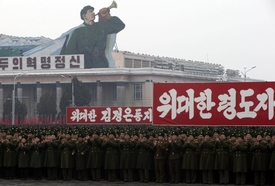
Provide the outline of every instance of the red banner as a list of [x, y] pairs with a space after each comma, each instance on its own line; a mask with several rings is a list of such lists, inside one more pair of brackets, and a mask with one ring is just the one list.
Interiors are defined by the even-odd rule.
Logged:
[[182, 84], [170, 83], [163, 83], [154, 84], [153, 117], [153, 124], [160, 125], [208, 125], [245, 126], [275, 126], [275, 118], [274, 114], [275, 100], [274, 96], [275, 82], [262, 82], [220, 83], [186, 83]]
[[66, 111], [67, 119], [67, 124], [93, 124], [91, 123], [98, 124], [114, 124], [118, 123], [129, 124], [151, 124], [152, 122], [152, 108], [150, 107], [67, 107]]

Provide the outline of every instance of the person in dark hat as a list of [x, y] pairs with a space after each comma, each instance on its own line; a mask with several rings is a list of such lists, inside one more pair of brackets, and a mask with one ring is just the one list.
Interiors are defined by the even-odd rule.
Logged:
[[61, 140], [61, 143], [59, 147], [61, 156], [60, 168], [62, 169], [62, 174], [64, 182], [65, 181], [69, 181], [72, 179], [73, 163], [74, 163], [73, 158], [74, 145], [75, 145], [71, 140], [70, 136], [70, 132], [68, 130], [64, 133], [66, 133], [66, 137]]
[[185, 170], [185, 175], [186, 183], [188, 184], [193, 183], [191, 184], [195, 184], [197, 180], [197, 171], [199, 167], [198, 160], [198, 156], [199, 156], [198, 152], [199, 142], [194, 138], [195, 134], [196, 133], [189, 133], [186, 141], [182, 147], [183, 153], [181, 169]]
[[154, 141], [154, 144], [153, 149], [155, 153], [154, 155], [155, 171], [156, 179], [156, 183], [163, 183], [165, 178], [165, 167], [166, 153], [166, 149], [168, 145], [168, 141], [164, 140], [164, 134], [163, 132], [159, 132], [157, 141]]
[[105, 51], [107, 39], [107, 34], [117, 33], [124, 29], [125, 25], [119, 18], [115, 16], [111, 16], [109, 8], [102, 8], [99, 12], [99, 17], [102, 21], [103, 19], [106, 21], [94, 22], [95, 18], [94, 8], [91, 6], [85, 6], [80, 12], [80, 16], [83, 21], [84, 19], [84, 26], [78, 28], [74, 30], [68, 44], [65, 49], [65, 54], [84, 54], [85, 68], [104, 68], [108, 67], [108, 62], [105, 55]]
[[205, 132], [204, 141], [199, 145], [199, 149], [201, 152], [200, 160], [200, 164], [199, 169], [202, 170], [202, 179], [204, 184], [212, 184], [213, 182], [213, 172], [215, 163], [214, 161], [215, 155], [214, 157], [215, 151], [214, 150], [215, 145], [213, 139], [211, 138], [212, 134], [209, 130]]
[[251, 169], [254, 173], [254, 184], [257, 185], [265, 185], [265, 171], [267, 170], [266, 163], [266, 158], [267, 144], [264, 140], [263, 142], [263, 134], [260, 132], [259, 132], [256, 138], [256, 140], [252, 145], [250, 148], [250, 149], [253, 153], [252, 160], [252, 165]]
[[7, 131], [6, 138], [3, 142], [4, 157], [3, 161], [3, 165], [5, 168], [5, 179], [12, 179], [14, 178], [16, 162], [16, 152], [17, 142], [13, 137], [13, 132], [11, 131]]
[[180, 181], [180, 177], [181, 159], [181, 149], [183, 144], [182, 143], [178, 136], [178, 132], [176, 131], [172, 131], [171, 134], [172, 135], [168, 141], [169, 142], [167, 147], [169, 151], [168, 161], [169, 165], [169, 171], [170, 175], [171, 183], [177, 183]]
[[87, 167], [86, 169], [87, 163], [88, 145], [86, 141], [83, 140], [85, 137], [86, 136], [82, 133], [78, 135], [78, 140], [75, 145], [75, 150], [76, 158], [75, 165], [77, 173], [78, 179], [78, 180], [82, 181], [86, 181], [87, 179]]
[[104, 149], [105, 147], [105, 160], [104, 167], [108, 174], [108, 181], [113, 182], [117, 181], [116, 180], [116, 171], [119, 167], [118, 151], [119, 145], [119, 141], [115, 140], [115, 135], [117, 134], [113, 131], [110, 131], [109, 136], [103, 141], [102, 146]]
[[145, 182], [146, 184], [149, 180], [149, 171], [152, 170], [153, 166], [152, 162], [153, 142], [151, 141], [149, 141], [150, 135], [148, 134], [144, 134], [141, 140], [140, 138], [136, 145], [137, 151], [138, 149], [137, 163], [136, 167], [138, 170], [139, 174], [139, 178], [140, 182]]
[[30, 147], [31, 147], [31, 156], [30, 167], [33, 168], [34, 178], [36, 180], [41, 180], [42, 178], [42, 170], [44, 162], [43, 155], [44, 145], [40, 140], [41, 136], [40, 134], [36, 134], [36, 137], [34, 138]]
[[44, 144], [45, 150], [44, 167], [48, 168], [47, 169], [47, 179], [50, 180], [57, 180], [58, 176], [58, 166], [59, 168], [58, 159], [58, 149], [60, 145], [59, 141], [57, 141], [55, 135], [50, 135], [50, 133], [48, 133], [48, 134], [43, 142]]
[[89, 151], [87, 163], [87, 168], [90, 169], [91, 169], [92, 177], [93, 181], [100, 181], [101, 175], [102, 157], [103, 156], [102, 149], [102, 144], [103, 140], [98, 136], [100, 136], [100, 132], [99, 131], [95, 131], [88, 139], [87, 141], [89, 146]]
[[215, 141], [216, 156], [215, 157], [215, 170], [218, 170], [219, 172], [219, 178], [220, 184], [228, 184], [229, 182], [229, 152], [230, 144], [228, 140], [226, 139], [226, 135], [223, 133], [219, 135], [221, 136], [216, 136]]
[[245, 185], [246, 181], [246, 174], [248, 170], [247, 159], [247, 155], [248, 145], [243, 139], [241, 134], [238, 134], [237, 137], [236, 141], [233, 143], [232, 144], [232, 148], [231, 146], [233, 157], [233, 163], [232, 161], [233, 167], [233, 172], [235, 175], [236, 181], [235, 179], [237, 185]]
[[133, 152], [132, 149], [134, 148], [135, 144], [134, 142], [130, 140], [130, 136], [129, 132], [125, 132], [124, 135], [124, 139], [120, 139], [120, 169], [123, 170], [123, 174], [124, 182], [132, 182], [133, 180], [133, 170], [131, 166], [131, 156]]
[[28, 177], [28, 172], [30, 164], [30, 144], [27, 143], [27, 136], [23, 136], [19, 143], [17, 148], [18, 154], [18, 167], [20, 170], [20, 179], [22, 180], [26, 180]]

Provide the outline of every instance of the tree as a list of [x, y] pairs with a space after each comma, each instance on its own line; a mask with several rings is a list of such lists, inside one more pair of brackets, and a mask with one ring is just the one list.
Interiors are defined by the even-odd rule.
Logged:
[[[77, 77], [73, 77], [72, 81], [74, 84], [74, 96], [75, 106], [88, 106], [91, 100], [91, 94], [87, 86], [85, 86], [82, 82], [77, 79]], [[72, 102], [72, 86], [71, 84], [67, 84], [65, 88], [62, 95], [59, 107], [60, 107], [62, 115], [66, 113], [66, 107], [68, 107]]]
[[38, 114], [39, 116], [48, 117], [55, 117], [55, 116], [57, 112], [56, 106], [57, 107], [55, 98], [54, 97], [51, 93], [47, 92], [41, 96], [40, 99], [39, 103], [37, 103], [37, 108]]
[[[22, 121], [26, 116], [27, 114], [27, 108], [25, 104], [20, 102], [16, 97], [15, 102], [15, 118], [17, 117], [19, 125], [21, 120]], [[12, 115], [12, 100], [11, 98], [7, 98], [3, 106], [4, 108], [3, 114], [3, 118], [4, 118], [8, 117], [11, 121]]]

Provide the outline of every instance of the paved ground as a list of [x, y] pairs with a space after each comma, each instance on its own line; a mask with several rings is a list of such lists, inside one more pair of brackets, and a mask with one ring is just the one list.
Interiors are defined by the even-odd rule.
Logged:
[[[145, 186], [156, 185], [169, 186], [175, 185], [183, 186], [181, 185], [194, 186], [203, 186], [203, 184], [186, 184], [182, 183], [176, 184], [165, 183], [161, 184], [157, 184], [153, 182], [145, 183], [133, 182], [129, 183], [125, 183], [121, 181], [114, 182], [100, 181], [102, 182], [82, 181], [73, 180], [69, 181], [64, 181], [60, 180], [56, 181], [48, 181], [45, 179], [38, 181], [30, 179], [31, 180], [25, 180], [23, 181], [18, 179], [10, 180], [6, 180], [0, 179], [0, 185], [7, 186], [5, 185], [22, 186], [47, 186], [51, 185], [56, 186], [76, 186], [74, 185], [81, 186], [86, 186], [90, 185], [101, 186], [107, 185], [112, 186], [118, 186], [122, 185], [127, 186]], [[218, 186], [218, 184], [211, 184], [214, 186]], [[235, 186], [232, 184], [228, 184], [228, 186]], [[206, 185], [209, 186], [211, 185]]]

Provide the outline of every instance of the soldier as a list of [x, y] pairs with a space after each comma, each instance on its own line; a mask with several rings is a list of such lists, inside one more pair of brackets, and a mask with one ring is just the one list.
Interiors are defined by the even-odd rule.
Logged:
[[107, 169], [108, 175], [108, 181], [113, 182], [116, 180], [116, 171], [119, 167], [118, 151], [117, 153], [117, 151], [119, 147], [119, 142], [114, 138], [115, 134], [115, 132], [111, 131], [113, 132], [110, 132], [108, 137], [104, 141], [102, 146], [106, 149], [105, 154], [105, 162], [104, 167], [106, 171]]
[[61, 157], [60, 168], [62, 169], [63, 181], [70, 181], [72, 178], [73, 160], [73, 156], [74, 144], [71, 142], [70, 137], [70, 132], [67, 131], [66, 134], [66, 138], [63, 138], [59, 147], [61, 155]]
[[159, 132], [158, 135], [158, 140], [156, 141], [154, 141], [154, 145], [153, 149], [155, 153], [154, 156], [155, 167], [156, 183], [162, 183], [164, 182], [165, 174], [165, 166], [166, 154], [166, 150], [168, 143], [165, 139], [164, 141], [164, 134], [163, 132]]
[[75, 145], [76, 159], [76, 168], [78, 179], [78, 180], [82, 181], [86, 181], [87, 179], [87, 172], [86, 168], [87, 164], [87, 158], [88, 146], [87, 142], [82, 139], [85, 137], [84, 134], [79, 134], [78, 136], [78, 140]]
[[43, 157], [44, 143], [43, 145], [40, 141], [41, 136], [40, 135], [36, 135], [36, 136], [32, 141], [31, 148], [30, 146], [31, 152], [31, 156], [30, 167], [33, 168], [34, 178], [36, 180], [41, 180], [42, 178], [42, 169], [44, 160]]
[[198, 166], [198, 144], [199, 146], [198, 140], [195, 140], [194, 138], [194, 134], [192, 133], [190, 133], [186, 141], [182, 147], [183, 151], [182, 167], [181, 167], [184, 171], [185, 169], [185, 176], [186, 182], [187, 184], [191, 183], [194, 184], [196, 183]]
[[30, 144], [26, 143], [27, 141], [27, 136], [23, 136], [23, 137], [19, 143], [18, 147], [17, 148], [18, 153], [19, 151], [18, 160], [18, 167], [20, 170], [20, 176], [21, 180], [26, 180], [28, 176], [28, 169], [30, 165]]
[[274, 186], [275, 184], [275, 132], [273, 132], [271, 142], [269, 146], [269, 148], [272, 154], [271, 155], [271, 159], [269, 167], [270, 170], [272, 170], [274, 175], [273, 176]]
[[131, 140], [130, 142], [130, 137], [129, 132], [125, 132], [124, 135], [124, 139], [120, 139], [120, 169], [124, 170], [123, 171], [124, 182], [132, 182], [133, 178], [133, 171], [131, 165], [131, 154], [133, 153], [132, 149], [133, 149], [135, 145]]
[[263, 186], [265, 184], [265, 180], [266, 162], [266, 158], [267, 144], [262, 138], [262, 134], [258, 134], [256, 139], [250, 148], [253, 154], [252, 161], [252, 170], [254, 173], [254, 184]]
[[208, 131], [205, 133], [204, 140], [199, 146], [199, 148], [201, 152], [200, 160], [200, 164], [199, 169], [202, 170], [202, 175], [203, 183], [206, 184], [212, 184], [213, 182], [213, 178], [214, 162], [215, 164], [214, 157], [215, 153], [214, 148], [214, 142], [212, 138], [211, 140], [211, 133]]
[[220, 184], [228, 184], [229, 180], [229, 149], [230, 145], [228, 140], [226, 140], [226, 138], [225, 134], [221, 134], [219, 138], [219, 136], [216, 137], [215, 142], [216, 153], [215, 162], [215, 169], [220, 171], [219, 172]]
[[88, 145], [90, 146], [89, 151], [87, 164], [87, 168], [90, 169], [91, 169], [93, 182], [94, 181], [100, 181], [101, 175], [102, 156], [103, 155], [102, 150], [102, 139], [99, 138], [100, 132], [97, 131], [93, 133], [91, 138], [90, 136], [88, 140]]
[[233, 143], [231, 147], [233, 156], [233, 172], [235, 173], [236, 177], [236, 184], [238, 185], [243, 184], [241, 185], [245, 185], [246, 180], [247, 166], [247, 153], [248, 146], [247, 142], [244, 142], [244, 141], [241, 134], [238, 134], [238, 136], [237, 140]]
[[16, 153], [17, 141], [14, 139], [11, 131], [8, 131], [6, 137], [6, 138], [3, 142], [4, 158], [3, 165], [4, 166], [6, 170], [5, 175], [5, 179], [13, 179], [14, 177], [16, 162]]
[[153, 165], [152, 164], [152, 156], [153, 144], [150, 140], [149, 142], [150, 135], [148, 134], [146, 135], [144, 135], [142, 139], [141, 139], [137, 142], [136, 146], [138, 150], [137, 163], [136, 167], [139, 171], [140, 182], [145, 182], [146, 184], [149, 180], [149, 170], [152, 170]]
[[178, 137], [178, 133], [175, 131], [174, 131], [170, 134], [172, 134], [171, 138], [168, 140], [169, 144], [168, 143], [169, 157], [168, 156], [169, 164], [169, 170], [171, 181], [171, 183], [178, 183], [180, 179], [180, 175], [181, 161], [180, 159], [181, 155], [181, 151], [182, 143], [180, 139]]
[[58, 148], [60, 144], [59, 143], [56, 139], [55, 135], [48, 135], [44, 141], [43, 142], [45, 145], [45, 150], [44, 167], [48, 168], [47, 169], [47, 172], [48, 180], [56, 180], [58, 177], [57, 173], [58, 161]]

